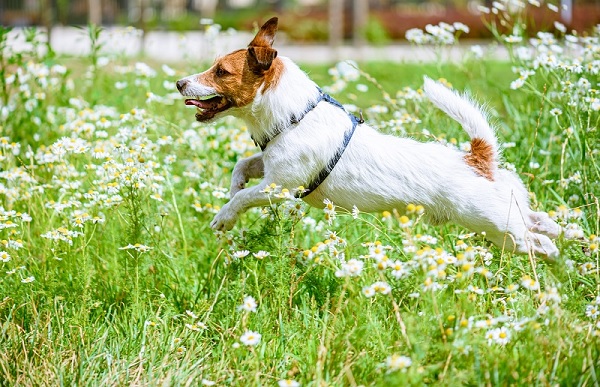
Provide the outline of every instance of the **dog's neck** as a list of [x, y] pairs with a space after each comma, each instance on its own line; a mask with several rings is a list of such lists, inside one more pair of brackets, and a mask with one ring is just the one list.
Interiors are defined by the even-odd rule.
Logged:
[[240, 117], [247, 123], [250, 134], [254, 140], [260, 143], [266, 143], [280, 132], [287, 129], [295, 119], [300, 119], [308, 107], [316, 103], [320, 96], [318, 87], [300, 68], [287, 58], [279, 57], [283, 62], [284, 68], [279, 79], [274, 80], [272, 85], [262, 85], [249, 109], [245, 110]]

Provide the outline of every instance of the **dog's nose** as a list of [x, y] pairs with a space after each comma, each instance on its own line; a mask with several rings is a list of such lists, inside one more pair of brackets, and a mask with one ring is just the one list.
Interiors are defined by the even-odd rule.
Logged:
[[181, 93], [188, 82], [187, 80], [183, 79], [176, 82], [177, 89], [179, 90], [180, 94]]

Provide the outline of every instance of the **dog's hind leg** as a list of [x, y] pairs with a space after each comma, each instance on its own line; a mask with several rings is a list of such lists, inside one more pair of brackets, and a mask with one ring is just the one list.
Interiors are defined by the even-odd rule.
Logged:
[[559, 252], [553, 241], [534, 224], [532, 220], [539, 220], [538, 226], [542, 226], [550, 235], [560, 229], [545, 213], [533, 213], [526, 202], [521, 202], [520, 206], [515, 205], [507, 215], [501, 209], [511, 207], [510, 202], [498, 207], [488, 206], [479, 208], [483, 217], [475, 219], [471, 217], [470, 222], [477, 221], [470, 224], [470, 229], [485, 231], [487, 238], [499, 247], [508, 252], [523, 254], [533, 253], [537, 256], [553, 259], [558, 256]]
[[232, 177], [230, 191], [230, 198], [233, 198], [237, 192], [244, 189], [249, 180], [253, 178], [262, 178], [264, 175], [264, 165], [262, 157], [262, 153], [257, 153], [257, 154], [241, 160], [237, 162], [232, 173]]

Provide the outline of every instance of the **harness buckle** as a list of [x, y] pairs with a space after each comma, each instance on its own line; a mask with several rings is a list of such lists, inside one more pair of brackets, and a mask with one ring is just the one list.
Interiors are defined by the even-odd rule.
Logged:
[[358, 123], [361, 124], [365, 123], [365, 121], [363, 116], [363, 112], [361, 109], [359, 112], [359, 116]]

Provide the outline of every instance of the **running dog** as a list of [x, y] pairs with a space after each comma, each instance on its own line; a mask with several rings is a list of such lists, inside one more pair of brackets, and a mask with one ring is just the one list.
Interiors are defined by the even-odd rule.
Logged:
[[[424, 82], [425, 95], [441, 110], [460, 123], [471, 139], [471, 150], [467, 153], [433, 142], [423, 143], [380, 133], [349, 113], [334, 99], [325, 93], [289, 58], [278, 56], [273, 44], [278, 24], [278, 18], [272, 18], [264, 24], [247, 47], [221, 57], [207, 71], [177, 80], [177, 88], [186, 99], [184, 104], [196, 106], [196, 121], [209, 122], [230, 114], [244, 120], [253, 139], [263, 152], [237, 162], [233, 172], [230, 200], [216, 215], [210, 226], [217, 230], [229, 230], [234, 226], [239, 216], [252, 207], [265, 206], [275, 199], [262, 192], [273, 182], [283, 187], [304, 187], [296, 195], [312, 206], [321, 207], [326, 198], [342, 208], [350, 209], [356, 206], [360, 211], [377, 212], [405, 207], [407, 203], [421, 204], [425, 209], [425, 215], [432, 224], [454, 222], [476, 232], [485, 232], [487, 238], [500, 247], [519, 253], [532, 253], [545, 257], [557, 257], [558, 249], [550, 238], [557, 238], [562, 228], [545, 213], [533, 211], [530, 207], [526, 188], [516, 174], [498, 167], [499, 151], [498, 142], [482, 108], [471, 100], [428, 78]], [[253, 178], [263, 178], [259, 184], [246, 188], [246, 183]]]

